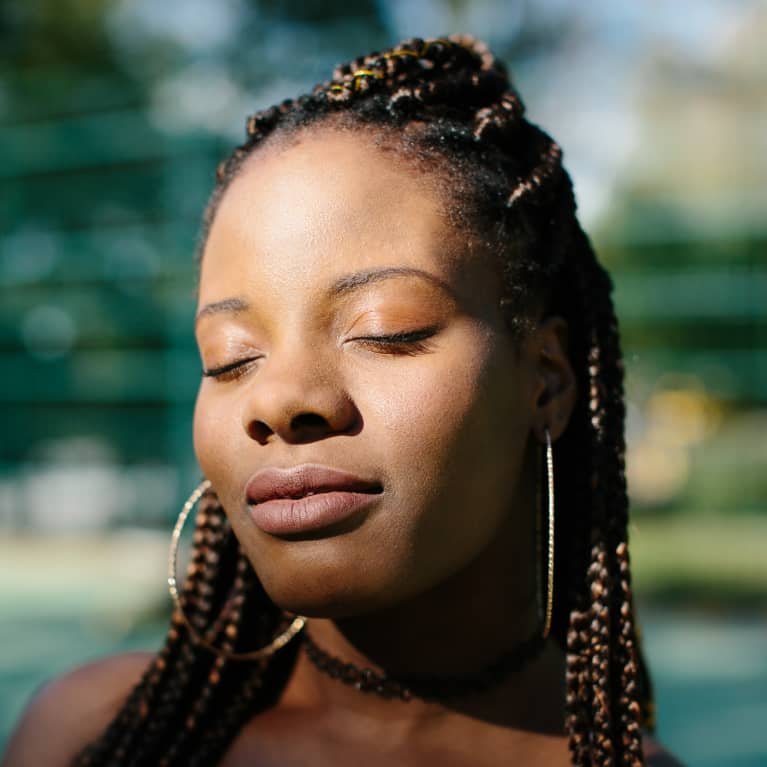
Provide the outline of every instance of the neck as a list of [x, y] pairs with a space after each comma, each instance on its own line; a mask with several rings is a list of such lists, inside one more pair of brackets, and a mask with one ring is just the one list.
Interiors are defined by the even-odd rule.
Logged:
[[[307, 628], [312, 638], [322, 650], [344, 662], [396, 677], [419, 676], [461, 677], [475, 675], [542, 629], [530, 537], [519, 535], [518, 521], [516, 541], [502, 531], [480, 557], [460, 572], [421, 595], [383, 611], [371, 614], [335, 619], [310, 619]], [[301, 653], [294, 678], [305, 704], [311, 698], [325, 707], [332, 706], [348, 709], [377, 720], [408, 719], [415, 725], [425, 717], [432, 719], [437, 714], [460, 714], [529, 730], [560, 733], [563, 727], [564, 655], [551, 638], [538, 656], [486, 691], [442, 704], [415, 699], [409, 701], [393, 700], [360, 691], [320, 672]]]
[[[377, 613], [336, 619], [311, 619], [308, 630], [321, 646], [337, 654], [356, 653], [357, 658], [396, 675], [424, 674], [457, 676], [475, 673], [534, 633], [538, 624], [536, 593], [531, 575], [522, 579], [505, 551], [501, 562], [489, 572], [487, 556], [425, 593]], [[505, 574], [507, 582], [514, 578], [513, 588], [506, 589], [498, 582], [499, 570], [513, 569]]]

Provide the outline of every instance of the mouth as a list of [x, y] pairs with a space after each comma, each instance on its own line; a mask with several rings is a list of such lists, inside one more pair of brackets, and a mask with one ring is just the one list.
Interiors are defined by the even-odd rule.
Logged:
[[356, 520], [378, 502], [384, 490], [380, 482], [368, 480], [336, 468], [315, 464], [304, 464], [289, 469], [271, 468], [261, 469], [248, 482], [246, 488], [246, 500], [251, 517], [258, 528], [267, 533], [280, 536], [293, 536], [326, 531], [328, 535], [347, 527], [346, 522]]

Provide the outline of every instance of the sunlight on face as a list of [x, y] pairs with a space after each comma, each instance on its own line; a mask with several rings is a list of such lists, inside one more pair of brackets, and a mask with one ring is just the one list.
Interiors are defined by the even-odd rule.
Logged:
[[[283, 608], [312, 615], [348, 615], [384, 607], [430, 588], [470, 563], [503, 528], [508, 538], [509, 556], [529, 556], [529, 508], [519, 509], [520, 478], [531, 431], [532, 379], [516, 356], [499, 311], [500, 281], [484, 256], [448, 224], [438, 178], [421, 176], [394, 156], [375, 149], [361, 136], [314, 128], [291, 143], [265, 147], [251, 157], [222, 200], [204, 251], [199, 291], [198, 342], [205, 372], [195, 411], [195, 447], [201, 467], [216, 489], [237, 535], [267, 592]], [[375, 502], [345, 527], [320, 530], [304, 536], [274, 535], [255, 524], [245, 493], [252, 474], [266, 466], [284, 468], [312, 462], [344, 470], [383, 487]]]

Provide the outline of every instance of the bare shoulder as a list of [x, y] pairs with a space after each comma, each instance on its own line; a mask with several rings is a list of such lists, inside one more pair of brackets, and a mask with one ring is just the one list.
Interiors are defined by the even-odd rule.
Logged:
[[642, 737], [643, 749], [646, 761], [647, 767], [684, 767], [684, 765], [666, 749], [651, 735], [645, 732]]
[[22, 716], [12, 737], [1, 767], [29, 767], [43, 765], [47, 767], [65, 767], [83, 747], [99, 736], [117, 712], [153, 658], [153, 654], [148, 652], [131, 652], [108, 657], [78, 667], [48, 682], [36, 692]]

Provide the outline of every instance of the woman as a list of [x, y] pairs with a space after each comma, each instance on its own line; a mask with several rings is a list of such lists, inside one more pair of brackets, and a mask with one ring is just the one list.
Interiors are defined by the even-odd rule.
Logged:
[[246, 141], [221, 165], [203, 224], [196, 331], [204, 370], [195, 413], [194, 446], [206, 479], [186, 504], [175, 534], [200, 496], [193, 559], [164, 647], [155, 655], [124, 655], [86, 666], [49, 685], [28, 710], [8, 753], [6, 765], [151, 765], [631, 765], [676, 763], [643, 730], [653, 729], [651, 692], [637, 637], [630, 584], [624, 468], [622, 365], [608, 279], [577, 222], [571, 186], [555, 142], [529, 122], [500, 62], [476, 39], [456, 37], [410, 41], [339, 67], [328, 84], [249, 118]]

